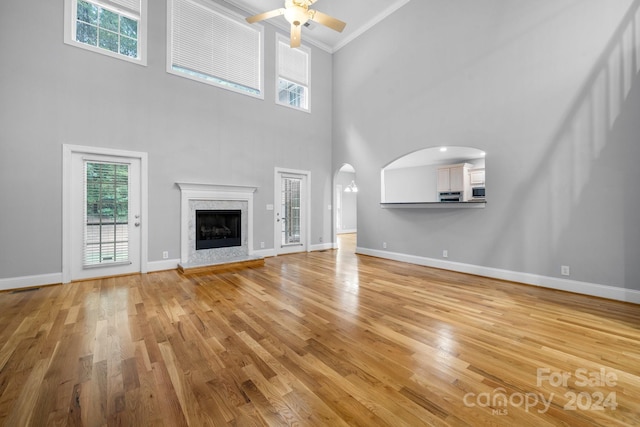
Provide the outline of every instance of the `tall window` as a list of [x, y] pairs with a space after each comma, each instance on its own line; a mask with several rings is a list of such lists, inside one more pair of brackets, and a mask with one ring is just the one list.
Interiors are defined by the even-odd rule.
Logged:
[[144, 65], [146, 64], [145, 52], [146, 30], [146, 6], [147, 0], [65, 0], [65, 42], [68, 44]]
[[290, 48], [289, 40], [279, 36], [277, 39], [277, 95], [276, 102], [280, 104], [307, 111], [309, 110], [310, 62], [310, 50], [303, 46], [296, 48]]
[[105, 163], [85, 161], [85, 202], [84, 267], [125, 262], [129, 260], [128, 246], [129, 188], [129, 165], [125, 164]]
[[168, 51], [167, 71], [174, 74], [256, 97], [263, 98], [263, 71], [262, 67], [263, 49], [263, 26], [254, 24], [247, 24], [242, 16], [235, 14], [208, 0], [168, 0], [169, 25], [168, 36]]
[[281, 210], [282, 214], [282, 239], [281, 244], [284, 246], [297, 244], [301, 244], [301, 184], [302, 180], [297, 178], [283, 177], [281, 186], [282, 196], [282, 205]]

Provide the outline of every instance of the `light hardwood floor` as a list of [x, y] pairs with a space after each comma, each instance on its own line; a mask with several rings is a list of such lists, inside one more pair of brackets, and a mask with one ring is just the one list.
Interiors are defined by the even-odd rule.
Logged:
[[173, 271], [82, 282], [0, 295], [0, 424], [8, 426], [81, 425], [171, 426], [238, 425], [362, 426], [479, 425], [532, 426], [640, 425], [640, 306], [582, 296], [355, 255], [353, 236], [344, 236], [341, 249], [268, 258], [264, 267], [185, 276]]

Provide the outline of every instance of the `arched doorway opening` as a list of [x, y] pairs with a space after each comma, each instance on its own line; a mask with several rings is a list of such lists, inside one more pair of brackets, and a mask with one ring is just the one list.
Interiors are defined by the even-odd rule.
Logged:
[[357, 229], [357, 203], [358, 187], [356, 177], [356, 172], [353, 166], [349, 164], [343, 164], [337, 171], [334, 176], [334, 240], [337, 249], [354, 252], [356, 247]]

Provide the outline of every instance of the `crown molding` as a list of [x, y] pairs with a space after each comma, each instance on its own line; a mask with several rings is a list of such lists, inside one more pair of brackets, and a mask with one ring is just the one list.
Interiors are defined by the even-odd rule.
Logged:
[[[333, 54], [380, 22], [400, 8], [407, 4], [411, 0], [397, 0], [390, 3], [388, 7], [381, 12], [346, 36], [334, 46], [329, 45], [316, 39], [313, 35], [308, 32], [304, 33], [303, 43], [311, 44], [327, 52]], [[222, 0], [225, 2], [242, 11], [246, 12], [248, 17], [263, 12], [259, 10], [247, 6], [247, 5], [236, 0]], [[288, 35], [290, 31], [290, 27], [282, 20], [272, 20], [263, 22], [275, 27]]]
[[335, 45], [330, 53], [334, 53], [336, 52], [361, 35], [402, 7], [407, 4], [410, 0], [398, 0], [393, 2], [384, 10], [370, 20], [366, 22]]

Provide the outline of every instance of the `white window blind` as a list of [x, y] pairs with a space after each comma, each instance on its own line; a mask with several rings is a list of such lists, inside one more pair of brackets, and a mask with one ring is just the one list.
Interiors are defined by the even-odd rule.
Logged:
[[283, 213], [282, 246], [297, 244], [301, 244], [301, 188], [302, 180], [297, 178], [282, 177], [282, 211]]
[[280, 77], [304, 86], [308, 86], [309, 82], [309, 54], [301, 48], [293, 49], [286, 43], [279, 41], [278, 64]]
[[140, 13], [142, 9], [141, 4], [141, 0], [92, 0], [94, 3], [115, 9], [123, 12], [127, 12], [135, 17], [140, 18]]
[[304, 46], [296, 48], [291, 48], [289, 41], [282, 36], [278, 36], [276, 45], [277, 57], [277, 82], [276, 103], [304, 111], [309, 112], [310, 64], [310, 57], [311, 53], [310, 49]]
[[83, 267], [88, 268], [107, 264], [112, 265], [116, 263], [129, 263], [129, 226], [128, 222], [129, 212], [129, 164], [124, 164], [89, 161], [85, 160], [84, 189], [85, 222], [84, 227], [84, 258]]
[[141, 0], [94, 0], [95, 3], [104, 5], [108, 7], [110, 6], [114, 8], [119, 9], [132, 14], [139, 18], [140, 18], [141, 14]]
[[172, 0], [170, 36], [170, 72], [180, 71], [192, 78], [196, 77], [213, 84], [254, 94], [262, 94], [262, 27], [254, 25], [252, 26], [217, 10], [207, 4], [191, 0]]

